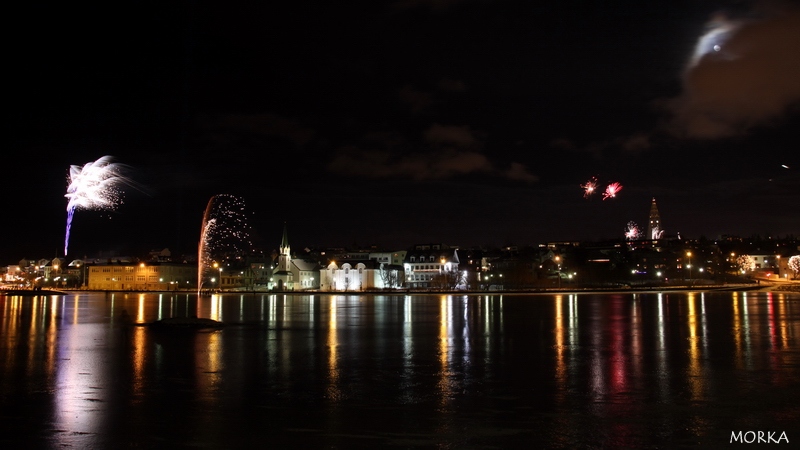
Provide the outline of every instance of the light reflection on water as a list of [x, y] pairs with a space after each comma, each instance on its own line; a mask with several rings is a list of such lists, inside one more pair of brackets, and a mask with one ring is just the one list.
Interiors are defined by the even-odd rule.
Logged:
[[[3, 420], [0, 444], [30, 442], [60, 446], [150, 445], [170, 443], [235, 446], [260, 442], [346, 446], [366, 442], [387, 446], [500, 446], [545, 445], [565, 448], [589, 446], [642, 447], [670, 444], [727, 444], [732, 430], [793, 430], [799, 440], [800, 407], [788, 400], [800, 396], [800, 297], [795, 293], [676, 293], [517, 295], [306, 295], [229, 294], [201, 297], [191, 294], [79, 294], [63, 296], [0, 297], [0, 393], [3, 409], [22, 408], [28, 420]], [[208, 317], [228, 324], [223, 330], [161, 334], [143, 325], [165, 317]], [[125, 309], [137, 325], [125, 332], [118, 318]]]

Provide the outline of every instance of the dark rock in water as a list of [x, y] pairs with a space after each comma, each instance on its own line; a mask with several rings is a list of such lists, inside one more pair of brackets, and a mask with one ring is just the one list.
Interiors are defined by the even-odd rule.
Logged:
[[212, 319], [192, 317], [176, 317], [159, 320], [148, 325], [151, 327], [158, 329], [195, 329], [216, 328], [220, 328], [224, 326], [223, 323]]

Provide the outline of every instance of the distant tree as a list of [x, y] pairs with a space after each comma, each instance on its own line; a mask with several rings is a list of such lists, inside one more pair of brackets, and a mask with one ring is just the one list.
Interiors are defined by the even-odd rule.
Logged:
[[796, 255], [789, 258], [788, 265], [789, 269], [793, 271], [793, 279], [797, 279], [798, 275], [800, 272], [800, 255]]
[[479, 285], [476, 272], [471, 271], [467, 271], [463, 276], [464, 280], [464, 287], [467, 289], [474, 289], [480, 286]]
[[755, 261], [753, 257], [749, 255], [740, 255], [736, 260], [736, 266], [742, 271], [751, 271], [755, 269]]
[[388, 267], [386, 264], [380, 264], [379, 274], [382, 280], [384, 288], [396, 288], [400, 287], [401, 282], [401, 278], [398, 269]]
[[444, 271], [435, 275], [432, 279], [432, 286], [441, 290], [454, 290], [463, 285], [465, 281], [465, 277], [463, 273], [457, 270], [452, 270], [448, 271]]

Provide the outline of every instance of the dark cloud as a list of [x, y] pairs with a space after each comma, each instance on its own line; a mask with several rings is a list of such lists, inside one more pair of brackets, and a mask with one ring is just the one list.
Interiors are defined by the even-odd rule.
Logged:
[[436, 153], [426, 154], [419, 153], [403, 155], [394, 155], [386, 152], [358, 149], [351, 146], [342, 149], [330, 164], [329, 169], [334, 172], [350, 175], [357, 175], [366, 177], [377, 178], [397, 177], [418, 180], [429, 180], [440, 179], [479, 172], [492, 172], [493, 168], [487, 158], [482, 154], [472, 151], [461, 151], [452, 149]]
[[621, 146], [625, 151], [634, 153], [647, 150], [651, 148], [652, 144], [650, 135], [646, 133], [638, 133], [623, 139], [619, 142]]
[[447, 97], [460, 94], [467, 90], [467, 86], [463, 81], [445, 78], [440, 80], [432, 90], [423, 90], [410, 85], [406, 85], [401, 88], [398, 93], [398, 97], [401, 103], [407, 105], [410, 109], [412, 113], [432, 113], [435, 106], [446, 104]]
[[710, 20], [706, 34], [699, 39], [695, 53], [690, 59], [683, 77], [683, 93], [663, 104], [670, 116], [666, 126], [672, 134], [682, 137], [701, 139], [717, 139], [743, 134], [757, 127], [777, 122], [800, 101], [800, 11], [796, 8], [785, 6], [778, 9], [761, 10], [744, 19], [736, 19], [717, 14]]
[[408, 85], [407, 85], [399, 90], [398, 96], [401, 102], [402, 103], [408, 106], [413, 113], [420, 113], [426, 111], [434, 102], [433, 96], [431, 93], [422, 91]]
[[340, 149], [328, 166], [329, 170], [335, 173], [373, 178], [402, 178], [416, 180], [436, 180], [479, 173], [528, 183], [537, 181], [537, 177], [529, 173], [523, 164], [512, 163], [508, 169], [500, 169], [482, 153], [483, 140], [477, 133], [466, 126], [457, 126], [434, 124], [422, 132], [422, 142], [416, 145], [409, 143], [395, 134], [372, 134], [366, 137], [360, 145], [349, 145]]
[[519, 163], [512, 163], [507, 171], [505, 171], [505, 177], [511, 180], [516, 181], [521, 181], [527, 183], [532, 183], [537, 181], [540, 179], [538, 177], [530, 173], [527, 168], [523, 165]]
[[438, 124], [434, 124], [424, 132], [424, 137], [426, 141], [433, 144], [446, 145], [450, 145], [462, 148], [470, 148], [480, 146], [480, 140], [474, 131], [466, 126], [446, 126]]

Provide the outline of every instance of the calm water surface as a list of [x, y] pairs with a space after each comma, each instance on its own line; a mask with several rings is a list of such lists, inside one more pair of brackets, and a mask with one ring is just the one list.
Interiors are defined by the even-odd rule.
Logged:
[[[0, 297], [0, 448], [533, 448], [617, 448], [728, 447], [733, 431], [783, 432], [791, 444], [800, 443], [800, 295], [795, 293], [689, 293], [521, 295], [272, 295], [112, 294], [86, 293], [44, 297]], [[145, 326], [121, 327], [120, 316], [124, 309], [138, 325], [169, 317], [205, 316], [228, 324], [217, 331], [159, 331]]]

